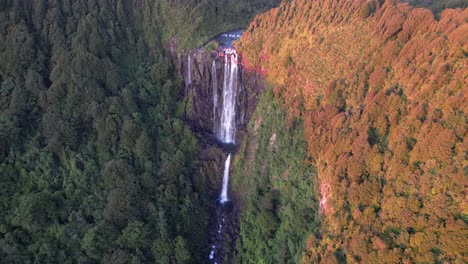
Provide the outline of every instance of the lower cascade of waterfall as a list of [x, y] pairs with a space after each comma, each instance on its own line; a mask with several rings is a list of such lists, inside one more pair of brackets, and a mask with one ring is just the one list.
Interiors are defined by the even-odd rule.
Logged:
[[187, 81], [186, 82], [187, 86], [191, 84], [192, 80], [191, 79], [191, 59], [190, 54], [188, 54], [187, 69], [187, 79], [186, 77]]
[[225, 162], [225, 166], [224, 170], [223, 177], [222, 191], [219, 199], [221, 204], [222, 204], [229, 201], [228, 194], [229, 173], [229, 172], [231, 160], [231, 154], [229, 154]]

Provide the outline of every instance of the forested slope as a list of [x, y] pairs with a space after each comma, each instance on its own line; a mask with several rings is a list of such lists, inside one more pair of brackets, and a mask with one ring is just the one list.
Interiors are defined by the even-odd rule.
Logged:
[[198, 192], [192, 186], [192, 168], [196, 163], [199, 149], [197, 140], [184, 122], [184, 104], [180, 102], [180, 79], [176, 63], [166, 50], [170, 43], [190, 48], [223, 30], [240, 27], [257, 11], [271, 5], [271, 1], [227, 2], [223, 6], [214, 1], [179, 1], [33, 0], [7, 0], [0, 2], [0, 251], [0, 263], [201, 263], [207, 258], [208, 251], [205, 233], [207, 222], [207, 194]]
[[[300, 120], [304, 125], [304, 138], [308, 144], [308, 152], [319, 176], [312, 173], [308, 177], [317, 178], [318, 185], [316, 195], [320, 207], [321, 229], [309, 234], [302, 261], [317, 263], [416, 263], [467, 263], [468, 210], [466, 197], [467, 179], [467, 95], [468, 9], [444, 10], [437, 21], [430, 10], [417, 8], [395, 1], [351, 1], [323, 0], [313, 1], [297, 0], [282, 3], [280, 7], [258, 16], [246, 31], [237, 46], [242, 53], [246, 69], [264, 74], [269, 82], [275, 86], [275, 96], [287, 113], [287, 121], [292, 128]], [[259, 247], [249, 242], [255, 240], [249, 230], [241, 230], [243, 252], [255, 252]], [[277, 179], [261, 187], [267, 190], [285, 179]], [[303, 223], [311, 228], [317, 224], [315, 220]], [[260, 226], [262, 219], [258, 217], [250, 220]], [[252, 176], [269, 179], [267, 175], [259, 173]], [[296, 203], [301, 205], [305, 200], [298, 196]], [[261, 252], [268, 259], [269, 250]]]
[[407, 2], [416, 7], [424, 7], [429, 9], [433, 11], [437, 18], [440, 14], [444, 9], [451, 8], [464, 8], [468, 7], [468, 1], [464, 0], [446, 0], [442, 1], [422, 0], [402, 0], [402, 2]]
[[305, 243], [309, 235], [317, 230], [320, 225], [319, 208], [316, 193], [317, 184], [316, 177], [316, 171], [309, 159], [310, 155], [307, 152], [307, 144], [303, 137], [303, 123], [298, 119], [289, 127], [286, 123], [286, 111], [282, 109], [271, 88], [262, 94], [255, 112], [247, 129], [248, 136], [244, 141], [236, 157], [233, 172], [233, 187], [241, 201], [240, 228], [241, 235], [238, 239], [236, 263], [300, 263], [305, 249]]

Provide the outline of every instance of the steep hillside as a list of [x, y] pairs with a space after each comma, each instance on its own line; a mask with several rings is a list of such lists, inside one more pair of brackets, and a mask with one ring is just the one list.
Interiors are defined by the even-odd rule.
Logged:
[[152, 6], [148, 1], [140, 1], [141, 6], [129, 1], [24, 1], [2, 1], [0, 8], [0, 224], [0, 263], [155, 263], [165, 263], [176, 258], [181, 263], [204, 258], [203, 250], [207, 239], [188, 230], [206, 228], [206, 199], [192, 189], [190, 175], [198, 150], [198, 142], [177, 112], [179, 83], [176, 65], [167, 54], [156, 32], [151, 31], [160, 23], [147, 14], [136, 18], [133, 13], [141, 13], [140, 8]]
[[[468, 261], [468, 204], [466, 191], [468, 186], [467, 137], [468, 9], [445, 10], [436, 21], [431, 11], [392, 1], [351, 1], [323, 0], [313, 1], [298, 0], [285, 2], [279, 7], [257, 17], [246, 31], [237, 47], [242, 52], [246, 69], [263, 73], [274, 88], [275, 96], [287, 113], [287, 123], [292, 127], [299, 118], [304, 124], [304, 137], [308, 144], [308, 151], [317, 169], [318, 176], [311, 173], [308, 177], [318, 177], [317, 199], [320, 200], [320, 217], [323, 223], [320, 231], [308, 235], [307, 250], [303, 255], [304, 262], [343, 263], [374, 263], [377, 259], [383, 263], [441, 263], [445, 262], [460, 263]], [[248, 251], [257, 245], [247, 245], [244, 250]], [[249, 231], [241, 231], [241, 238]]]
[[300, 263], [308, 235], [314, 232], [320, 224], [318, 205], [316, 193], [316, 173], [311, 163], [307, 161], [307, 145], [303, 138], [303, 126], [299, 120], [289, 127], [285, 126], [286, 111], [280, 107], [270, 88], [261, 97], [254, 115], [247, 129], [248, 134], [237, 155], [233, 171], [233, 186], [242, 204], [242, 211], [239, 224], [241, 235], [237, 247], [236, 263]]
[[422, 0], [401, 0], [401, 2], [407, 2], [416, 7], [424, 7], [429, 9], [433, 11], [436, 16], [437, 18], [443, 10], [447, 8], [464, 8], [468, 7], [468, 1], [464, 0], [446, 0], [442, 1]]

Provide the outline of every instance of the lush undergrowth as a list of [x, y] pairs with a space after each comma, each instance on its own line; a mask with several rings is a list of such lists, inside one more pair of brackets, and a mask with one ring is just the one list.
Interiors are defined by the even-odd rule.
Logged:
[[319, 225], [316, 179], [315, 170], [307, 159], [307, 145], [303, 138], [303, 128], [299, 119], [290, 127], [286, 127], [286, 112], [280, 108], [279, 104], [274, 97], [272, 91], [267, 91], [262, 96], [248, 127], [248, 136], [244, 141], [234, 163], [233, 174], [233, 187], [239, 197], [242, 208], [240, 219], [240, 235], [237, 248], [238, 252], [237, 263], [298, 263], [301, 259], [305, 249], [305, 244], [308, 234], [313, 233]]

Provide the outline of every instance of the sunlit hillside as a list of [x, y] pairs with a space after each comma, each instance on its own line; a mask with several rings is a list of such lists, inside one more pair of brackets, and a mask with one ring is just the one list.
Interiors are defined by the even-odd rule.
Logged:
[[299, 0], [286, 3], [256, 18], [247, 30], [237, 47], [243, 54], [245, 66], [250, 70], [262, 73], [275, 88], [276, 97], [287, 112], [290, 125], [298, 118], [304, 123], [304, 136], [308, 144], [308, 150], [318, 171], [317, 197], [320, 201], [321, 216], [323, 223], [319, 231], [310, 234], [306, 243], [308, 250], [304, 255], [304, 261], [328, 263], [374, 263], [377, 259], [382, 263], [462, 263], [468, 261], [468, 236], [467, 171], [467, 139], [468, 9], [449, 9], [442, 12], [439, 20], [435, 20], [433, 13], [429, 10], [391, 1], [347, 1], [329, 0], [309, 1]]

